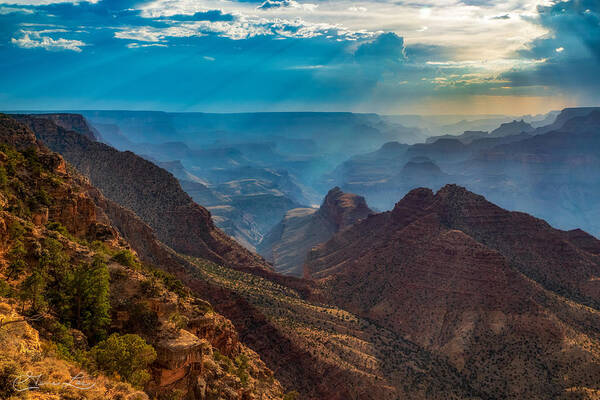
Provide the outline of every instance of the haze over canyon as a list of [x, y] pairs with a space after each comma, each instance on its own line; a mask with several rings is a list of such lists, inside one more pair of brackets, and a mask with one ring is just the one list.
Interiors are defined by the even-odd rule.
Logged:
[[193, 0], [0, 0], [0, 400], [600, 400], [600, 2], [596, 0]]

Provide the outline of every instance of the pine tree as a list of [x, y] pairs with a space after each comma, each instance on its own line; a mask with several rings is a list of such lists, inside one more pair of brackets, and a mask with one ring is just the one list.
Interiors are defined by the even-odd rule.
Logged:
[[92, 348], [90, 355], [95, 362], [98, 368], [108, 374], [117, 375], [121, 377], [136, 387], [141, 388], [151, 378], [148, 368], [152, 362], [156, 359], [157, 355], [153, 347], [145, 342], [142, 338], [134, 334], [118, 335], [120, 334], [112, 334], [112, 335]]
[[34, 313], [38, 313], [44, 310], [47, 305], [44, 294], [46, 286], [47, 278], [45, 275], [43, 270], [37, 268], [20, 284], [20, 297], [24, 304], [28, 301], [31, 302], [31, 311]]
[[105, 337], [107, 325], [110, 323], [110, 308], [109, 293], [110, 289], [108, 269], [106, 265], [100, 258], [96, 257], [90, 265], [81, 265], [74, 271], [72, 285], [72, 317], [75, 327], [81, 330], [89, 337], [95, 340], [99, 340]]

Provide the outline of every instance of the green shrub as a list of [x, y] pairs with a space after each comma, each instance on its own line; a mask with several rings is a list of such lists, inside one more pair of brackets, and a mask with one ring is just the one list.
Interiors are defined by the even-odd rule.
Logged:
[[158, 269], [154, 268], [150, 268], [150, 271], [156, 278], [160, 279], [167, 289], [173, 292], [183, 299], [189, 296], [188, 290], [185, 287], [181, 281], [171, 274], [165, 271]]
[[149, 279], [141, 282], [140, 287], [142, 292], [146, 297], [150, 298], [157, 297], [160, 293], [160, 289], [157, 283], [156, 278], [152, 277]]
[[112, 258], [112, 260], [124, 266], [129, 267], [135, 269], [139, 269], [140, 265], [135, 256], [131, 251], [123, 249], [117, 252]]
[[6, 169], [2, 166], [0, 166], [0, 188], [1, 186], [3, 188], [7, 186], [8, 182], [8, 175]]
[[177, 312], [173, 312], [169, 317], [169, 321], [170, 321], [174, 324], [176, 328], [183, 329], [187, 328], [188, 322], [189, 324], [189, 319], [185, 316]]
[[90, 357], [94, 361], [97, 368], [107, 374], [120, 377], [134, 386], [138, 388], [143, 388], [144, 384], [151, 378], [148, 368], [157, 356], [154, 348], [137, 335], [131, 334], [122, 335], [116, 334], [112, 335], [92, 348], [90, 352]]
[[22, 374], [17, 364], [11, 361], [0, 364], [0, 399], [8, 399], [17, 394], [17, 392], [13, 384], [15, 380]]
[[45, 225], [47, 229], [61, 233], [63, 236], [68, 237], [69, 233], [67, 229], [61, 223], [57, 222], [49, 222]]
[[36, 195], [36, 200], [38, 204], [38, 205], [42, 205], [48, 207], [52, 204], [52, 200], [50, 196], [44, 189], [40, 189]]
[[14, 221], [9, 225], [8, 230], [9, 235], [12, 240], [21, 240], [23, 237], [25, 232], [25, 228], [21, 223], [17, 221]]
[[248, 382], [249, 378], [248, 372], [247, 371], [249, 358], [244, 354], [239, 354], [235, 359], [235, 363], [237, 367], [235, 373], [241, 381], [242, 385], [246, 386]]
[[41, 269], [37, 268], [19, 285], [19, 296], [24, 303], [30, 303], [32, 313], [37, 313], [45, 310], [47, 306], [47, 302], [44, 293], [46, 289], [47, 277]]
[[24, 260], [27, 254], [25, 247], [21, 240], [17, 239], [8, 254], [9, 263], [8, 268], [8, 278], [11, 279], [17, 278], [26, 268], [26, 264]]
[[0, 297], [16, 297], [17, 293], [15, 289], [4, 280], [0, 280]]

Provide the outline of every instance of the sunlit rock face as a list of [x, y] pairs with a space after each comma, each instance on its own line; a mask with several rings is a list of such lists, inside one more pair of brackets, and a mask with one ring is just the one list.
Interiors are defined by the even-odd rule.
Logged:
[[337, 232], [344, 229], [372, 213], [368, 207], [363, 197], [348, 193], [342, 192], [340, 188], [336, 187], [329, 191], [320, 208], [299, 208], [288, 211], [283, 219], [265, 238], [258, 248], [260, 253], [272, 262], [275, 270], [285, 274], [300, 276], [303, 274], [303, 266], [307, 253], [313, 246], [326, 241]]

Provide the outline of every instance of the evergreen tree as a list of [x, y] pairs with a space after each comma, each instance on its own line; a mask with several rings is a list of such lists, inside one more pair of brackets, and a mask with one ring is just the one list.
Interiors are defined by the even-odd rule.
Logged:
[[108, 268], [104, 262], [97, 256], [90, 265], [81, 265], [73, 272], [72, 287], [72, 302], [71, 317], [75, 327], [81, 330], [89, 337], [95, 340], [99, 340], [105, 337], [107, 325], [110, 323], [110, 304], [109, 293], [110, 289]]
[[28, 301], [31, 303], [31, 312], [36, 313], [43, 311], [47, 305], [44, 295], [47, 279], [43, 270], [37, 268], [20, 284], [20, 297], [24, 304]]
[[140, 389], [151, 377], [148, 370], [149, 365], [156, 359], [157, 355], [153, 347], [145, 342], [142, 338], [134, 334], [118, 335], [120, 334], [112, 334], [112, 335], [92, 348], [90, 353], [92, 360], [94, 360], [98, 368], [108, 374], [117, 375]]

